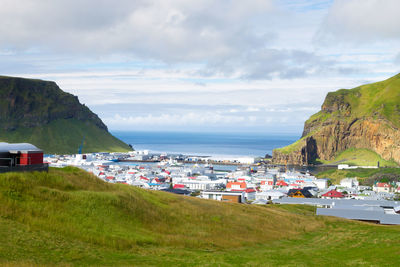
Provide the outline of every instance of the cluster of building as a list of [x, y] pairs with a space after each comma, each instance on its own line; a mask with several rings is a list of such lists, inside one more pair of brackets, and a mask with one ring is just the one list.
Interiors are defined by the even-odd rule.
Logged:
[[28, 170], [49, 165], [53, 167], [76, 166], [92, 173], [103, 180], [112, 183], [120, 183], [152, 190], [161, 190], [179, 194], [195, 196], [201, 198], [229, 202], [259, 204], [275, 203], [288, 204], [304, 204], [317, 206], [317, 214], [337, 216], [352, 219], [363, 220], [387, 224], [400, 224], [400, 204], [395, 200], [400, 192], [400, 182], [389, 183], [377, 182], [371, 187], [360, 185], [356, 178], [348, 178], [341, 180], [340, 184], [334, 185], [330, 184], [328, 179], [318, 179], [307, 172], [291, 171], [284, 171], [278, 168], [268, 168], [263, 165], [249, 164], [225, 165], [201, 163], [194, 157], [185, 157], [174, 155], [161, 154], [156, 157], [146, 151], [130, 153], [102, 153], [67, 155], [50, 155], [43, 158], [43, 151], [30, 144], [14, 144], [0, 143], [0, 170], [17, 170], [17, 168], [29, 168], [24, 170]]
[[137, 162], [160, 162], [166, 160], [164, 159], [172, 158], [176, 161], [183, 163], [213, 164], [226, 164], [230, 165], [247, 164], [252, 164], [256, 163], [256, 159], [253, 157], [237, 157], [215, 156], [193, 155], [174, 154], [160, 153], [152, 153], [148, 150], [143, 150], [141, 151], [131, 151], [131, 152], [119, 155], [121, 161], [130, 162], [128, 161]]
[[49, 155], [44, 158], [42, 150], [30, 144], [25, 143], [21, 144], [0, 143], [0, 172], [17, 171], [47, 170], [49, 164], [53, 167], [76, 166], [92, 173], [103, 180], [112, 183], [120, 183], [152, 190], [161, 190], [184, 195], [190, 195], [202, 198], [228, 202], [258, 204], [276, 203], [283, 204], [303, 204], [317, 206], [317, 215], [327, 215], [386, 224], [400, 224], [400, 202], [396, 201], [400, 193], [400, 182], [376, 182], [372, 187], [360, 185], [356, 178], [346, 178], [341, 180], [339, 184], [335, 185], [330, 184], [328, 179], [318, 179], [307, 172], [289, 171], [283, 171], [278, 168], [268, 168], [264, 165], [258, 164], [239, 164], [238, 160], [225, 159], [211, 161], [201, 157], [163, 154], [155, 155], [145, 151], [140, 151], [128, 153], [100, 153], [69, 155]]
[[[240, 203], [265, 203], [271, 200], [280, 199], [285, 197], [296, 198], [354, 199], [365, 200], [391, 200], [395, 198], [397, 193], [400, 193], [400, 184], [376, 183], [373, 187], [361, 186], [356, 178], [345, 178], [337, 185], [328, 185], [329, 179], [318, 179], [307, 172], [303, 173], [296, 171], [283, 171], [278, 168], [268, 168], [263, 165], [236, 165], [232, 166], [186, 163], [182, 156], [170, 155], [157, 155], [158, 161], [154, 162], [142, 162], [150, 158], [154, 159], [154, 155], [150, 156], [147, 151], [139, 151], [134, 154], [124, 153], [101, 153], [78, 155], [51, 156], [46, 158], [50, 165], [60, 167], [70, 165], [78, 166], [94, 174], [107, 182], [127, 184], [153, 190], [165, 190], [180, 194], [197, 195], [201, 198]], [[140, 157], [138, 161], [134, 162], [133, 157]]]

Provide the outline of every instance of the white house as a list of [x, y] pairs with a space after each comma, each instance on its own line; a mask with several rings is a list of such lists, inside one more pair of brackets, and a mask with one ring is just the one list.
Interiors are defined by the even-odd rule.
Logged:
[[391, 187], [393, 186], [387, 183], [375, 183], [373, 187], [373, 191], [380, 193], [381, 192], [388, 193], [392, 192], [393, 187]]
[[327, 189], [328, 185], [328, 180], [326, 179], [316, 179], [312, 182], [315, 184], [316, 187], [317, 185], [318, 189], [322, 190]]
[[263, 181], [261, 181], [260, 185], [260, 189], [263, 191], [272, 190], [274, 187], [276, 180], [276, 178], [267, 178]]
[[183, 185], [187, 188], [193, 190], [211, 190], [217, 188], [217, 187], [226, 185], [226, 181], [225, 179], [213, 180], [209, 180], [207, 176], [203, 176], [206, 178], [202, 179], [196, 179], [196, 177], [191, 177], [183, 178], [179, 177], [179, 178], [174, 177], [172, 180], [173, 180], [172, 184], [174, 185], [178, 184]]
[[258, 200], [262, 199], [267, 200], [272, 200], [279, 199], [287, 195], [277, 190], [269, 190], [267, 191], [261, 192], [257, 192], [255, 196], [255, 199]]
[[340, 186], [347, 188], [357, 188], [359, 185], [359, 183], [357, 179], [355, 178], [345, 178], [340, 181]]
[[206, 199], [210, 199], [220, 201], [230, 202], [237, 203], [241, 203], [245, 201], [245, 191], [203, 191], [200, 193], [200, 197]]

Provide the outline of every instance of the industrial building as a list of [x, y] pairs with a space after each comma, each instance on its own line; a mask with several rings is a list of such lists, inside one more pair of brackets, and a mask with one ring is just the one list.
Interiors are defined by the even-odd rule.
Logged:
[[31, 144], [27, 143], [10, 143], [0, 142], [0, 172], [15, 171], [30, 171], [36, 170], [40, 171], [48, 169], [48, 165], [43, 163], [43, 151], [35, 146]]

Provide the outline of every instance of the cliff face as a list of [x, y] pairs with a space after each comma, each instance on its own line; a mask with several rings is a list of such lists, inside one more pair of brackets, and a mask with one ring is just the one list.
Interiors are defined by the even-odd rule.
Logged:
[[351, 149], [368, 149], [376, 153], [386, 160], [393, 160], [400, 164], [400, 74], [385, 81], [362, 86], [348, 90], [342, 89], [328, 94], [319, 112], [310, 117], [305, 123], [303, 134], [301, 139], [290, 146], [274, 150], [273, 155], [273, 162], [281, 164], [294, 164], [298, 165], [311, 164], [316, 160], [331, 161], [341, 152]]
[[79, 146], [84, 138], [85, 139], [84, 148], [86, 152], [117, 150], [125, 151], [129, 149], [127, 145], [109, 134], [106, 126], [97, 115], [92, 112], [89, 108], [81, 104], [76, 96], [62, 91], [54, 82], [47, 81], [0, 76], [0, 141], [11, 142], [30, 142], [44, 149], [48, 153], [76, 153]]
[[93, 123], [101, 129], [107, 130], [106, 125], [100, 120], [98, 116], [89, 110], [86, 106], [81, 104], [76, 96], [62, 91], [55, 82], [17, 78], [7, 77], [0, 77], [0, 129], [5, 130], [12, 130], [18, 127], [34, 127], [49, 123], [54, 120], [75, 118], [81, 121], [89, 121]]

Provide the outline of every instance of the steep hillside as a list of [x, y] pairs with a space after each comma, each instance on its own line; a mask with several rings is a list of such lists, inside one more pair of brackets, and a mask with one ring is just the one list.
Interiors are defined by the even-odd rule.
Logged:
[[64, 92], [53, 82], [38, 80], [9, 77], [0, 76], [0, 141], [11, 142], [29, 142], [45, 150], [46, 153], [76, 153], [83, 139], [85, 140], [83, 150], [86, 152], [109, 151], [125, 151], [129, 150], [129, 146], [111, 135], [108, 131], [106, 126], [97, 115], [90, 111], [89, 108], [81, 104], [76, 96]]
[[[376, 154], [375, 160], [384, 165], [392, 166], [400, 163], [400, 74], [384, 81], [365, 85], [350, 90], [342, 89], [328, 94], [319, 112], [313, 115], [306, 121], [301, 139], [295, 143], [286, 147], [274, 150], [273, 157], [275, 163], [308, 164], [320, 161], [326, 161], [332, 163], [341, 163], [349, 161], [357, 164], [357, 153], [361, 155], [367, 150]], [[342, 153], [352, 148], [351, 158], [336, 158]]]
[[382, 226], [318, 216], [314, 216], [314, 208], [294, 205], [284, 206], [277, 205], [259, 206], [240, 204], [232, 204], [181, 196], [155, 191], [151, 191], [120, 184], [107, 184], [90, 174], [76, 168], [69, 167], [62, 169], [50, 169], [49, 173], [14, 173], [0, 174], [0, 265], [13, 266], [104, 266], [280, 266], [285, 265], [308, 266], [330, 266], [334, 260], [335, 265], [373, 265], [377, 266], [398, 265], [400, 261], [398, 257], [400, 227]]

